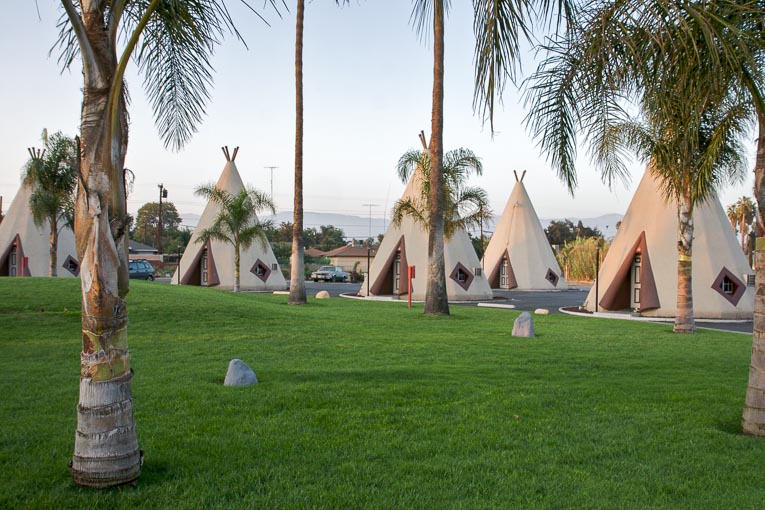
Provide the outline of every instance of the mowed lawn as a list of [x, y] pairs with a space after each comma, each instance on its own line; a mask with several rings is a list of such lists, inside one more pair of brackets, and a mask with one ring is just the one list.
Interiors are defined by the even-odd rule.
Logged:
[[[0, 278], [0, 508], [382, 508], [762, 508], [765, 500], [765, 440], [740, 435], [740, 419], [747, 380], [751, 337], [703, 330], [694, 336], [674, 336], [669, 326], [553, 315], [534, 317], [538, 339], [513, 338], [510, 334], [517, 312], [454, 306], [450, 318], [424, 318], [421, 307], [340, 299], [314, 300], [304, 307], [287, 306], [287, 297], [135, 282], [129, 296], [129, 337], [134, 375], [133, 385], [139, 441], [147, 456], [138, 486], [100, 491], [74, 487], [65, 468], [73, 450], [79, 371], [79, 280]], [[255, 369], [261, 384], [245, 388], [223, 387], [228, 361], [240, 357]]]

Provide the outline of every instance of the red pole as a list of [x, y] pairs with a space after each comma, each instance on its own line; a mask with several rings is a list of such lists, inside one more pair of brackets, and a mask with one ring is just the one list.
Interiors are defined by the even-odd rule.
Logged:
[[412, 302], [412, 280], [415, 276], [415, 266], [408, 266], [408, 308], [411, 308]]

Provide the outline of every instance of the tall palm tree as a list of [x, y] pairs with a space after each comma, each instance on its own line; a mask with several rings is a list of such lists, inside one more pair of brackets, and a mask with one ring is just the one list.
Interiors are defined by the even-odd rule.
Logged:
[[[485, 120], [489, 120], [493, 132], [494, 110], [497, 98], [501, 96], [508, 79], [513, 80], [520, 51], [520, 39], [531, 37], [529, 21], [533, 19], [550, 20], [555, 13], [559, 13], [558, 21], [571, 14], [574, 0], [473, 0], [474, 18], [474, 30], [476, 41], [474, 57], [475, 79], [474, 109], [482, 114]], [[429, 174], [430, 182], [428, 257], [428, 275], [424, 313], [430, 315], [449, 315], [446, 285], [444, 254], [443, 195], [443, 151], [444, 51], [445, 18], [451, 5], [450, 0], [414, 0], [411, 18], [420, 36], [432, 31], [434, 56], [431, 118], [431, 135], [429, 144], [431, 170]]]
[[81, 119], [80, 179], [75, 210], [75, 235], [82, 285], [82, 339], [80, 392], [74, 454], [69, 468], [76, 484], [101, 487], [130, 483], [139, 477], [142, 454], [138, 446], [132, 401], [130, 360], [127, 342], [127, 312], [125, 300], [129, 287], [127, 248], [129, 217], [126, 208], [126, 171], [124, 163], [128, 142], [127, 103], [123, 80], [128, 63], [134, 59], [144, 77], [144, 86], [155, 114], [155, 121], [166, 145], [178, 149], [189, 139], [203, 117], [212, 77], [211, 54], [226, 32], [237, 33], [225, 4], [219, 0], [60, 0], [64, 12], [57, 46], [61, 49], [59, 62], [67, 69], [76, 61], [82, 62], [83, 96]]
[[747, 248], [748, 234], [755, 217], [756, 207], [753, 201], [748, 196], [742, 196], [733, 206], [738, 226], [738, 230], [741, 236], [741, 245], [742, 251], [747, 252]]
[[730, 222], [735, 235], [738, 233], [738, 214], [736, 208], [736, 204], [730, 204], [726, 209], [726, 215]]
[[234, 249], [234, 292], [240, 292], [240, 251], [248, 248], [257, 240], [265, 251], [268, 241], [265, 231], [266, 223], [260, 223], [257, 216], [259, 212], [266, 210], [275, 213], [274, 205], [270, 197], [264, 193], [253, 188], [243, 189], [235, 195], [220, 189], [213, 184], [197, 187], [195, 194], [219, 205], [220, 210], [210, 227], [201, 231], [196, 242], [205, 243], [211, 240], [230, 243]]
[[[290, 261], [290, 290], [288, 304], [299, 305], [307, 303], [305, 285], [303, 222], [303, 84], [303, 63], [302, 59], [303, 49], [303, 37], [305, 6], [305, 0], [297, 0], [295, 48], [296, 109], [295, 155], [294, 190], [292, 236], [292, 247]], [[336, 4], [347, 4], [349, 0], [335, 0]]]
[[303, 46], [303, 35], [305, 0], [297, 0], [295, 57], [296, 91], [296, 113], [294, 199], [293, 214], [292, 247], [290, 262], [290, 290], [288, 303], [295, 305], [307, 303], [305, 284], [303, 233], [303, 64], [302, 60]]
[[[710, 193], [722, 178], [740, 175], [740, 149], [736, 145], [753, 114], [746, 87], [733, 77], [741, 75], [745, 58], [738, 55], [738, 47], [755, 38], [742, 36], [735, 21], [749, 6], [742, 8], [742, 2], [696, 2], [602, 0], [580, 9], [576, 15], [577, 21], [564, 36], [547, 47], [550, 55], [530, 81], [529, 98], [531, 105], [528, 122], [561, 177], [572, 191], [576, 184], [575, 156], [577, 127], [583, 131], [596, 163], [609, 183], [627, 174], [621, 158], [626, 148], [636, 148], [649, 162], [650, 168], [660, 177], [665, 195], [678, 202], [678, 312], [675, 324], [676, 332], [694, 332], [691, 285], [693, 225], [691, 221], [694, 204]], [[638, 108], [652, 137], [634, 127], [638, 124], [625, 111], [626, 102]], [[737, 41], [731, 42], [731, 31], [735, 32]]]
[[[471, 173], [482, 175], [482, 165], [480, 159], [469, 149], [457, 149], [444, 154], [443, 171], [444, 186], [442, 191], [444, 238], [449, 239], [455, 232], [476, 227], [491, 217], [488, 196], [482, 188], [467, 186], [467, 180]], [[400, 158], [397, 167], [397, 172], [402, 182], [406, 183], [412, 177], [420, 180], [421, 197], [407, 197], [395, 202], [391, 219], [398, 226], [405, 216], [410, 217], [426, 231], [430, 230], [430, 215], [431, 183], [429, 174], [431, 170], [430, 153], [426, 151], [409, 150]]]
[[30, 159], [24, 167], [24, 184], [32, 189], [29, 203], [33, 220], [38, 227], [42, 227], [47, 221], [49, 228], [49, 276], [56, 277], [58, 264], [58, 239], [61, 228], [73, 228], [74, 201], [78, 175], [77, 166], [77, 141], [58, 132], [48, 135], [47, 129], [42, 131], [43, 150], [29, 148]]

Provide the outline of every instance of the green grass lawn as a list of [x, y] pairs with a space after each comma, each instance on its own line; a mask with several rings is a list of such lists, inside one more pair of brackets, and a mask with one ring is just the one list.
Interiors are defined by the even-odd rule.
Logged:
[[[701, 330], [694, 336], [674, 336], [670, 326], [550, 315], [534, 317], [538, 339], [514, 339], [510, 334], [517, 312], [453, 306], [451, 318], [425, 318], [420, 307], [339, 299], [313, 300], [305, 307], [287, 306], [287, 296], [224, 293], [217, 290], [134, 282], [129, 297], [129, 331], [138, 435], [147, 460], [138, 487], [99, 491], [74, 487], [65, 466], [72, 454], [79, 375], [79, 280], [0, 278], [0, 508], [620, 508], [762, 508], [765, 500], [765, 440], [740, 435], [740, 419], [747, 380], [751, 341], [750, 336]], [[230, 358], [241, 358], [255, 369], [261, 384], [245, 388], [227, 388], [222, 384]]]

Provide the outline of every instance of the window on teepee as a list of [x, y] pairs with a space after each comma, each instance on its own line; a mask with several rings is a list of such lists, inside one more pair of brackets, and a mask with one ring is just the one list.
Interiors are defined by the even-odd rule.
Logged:
[[75, 259], [68, 255], [63, 264], [63, 268], [70, 272], [73, 276], [79, 276], [79, 263]]
[[460, 285], [466, 291], [470, 286], [474, 278], [474, 276], [470, 270], [461, 263], [457, 263], [457, 264], [451, 273], [450, 278]]
[[714, 281], [711, 287], [734, 306], [736, 306], [746, 290], [746, 284], [738, 278], [731, 272], [727, 268], [723, 268]]
[[264, 282], [266, 282], [271, 272], [271, 268], [262, 261], [259, 258], [255, 263], [250, 270], [252, 273]]

